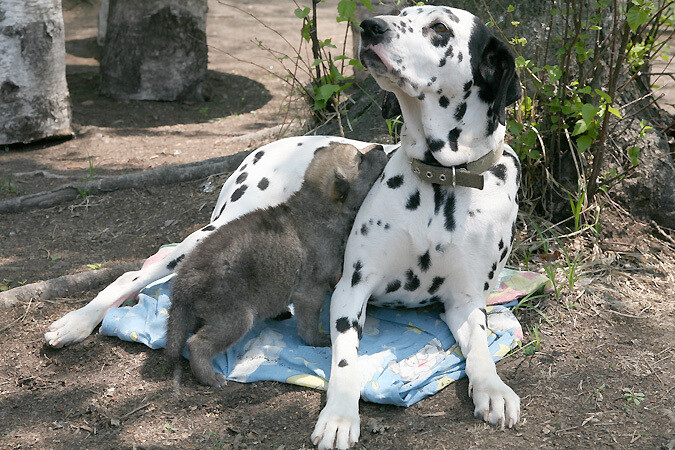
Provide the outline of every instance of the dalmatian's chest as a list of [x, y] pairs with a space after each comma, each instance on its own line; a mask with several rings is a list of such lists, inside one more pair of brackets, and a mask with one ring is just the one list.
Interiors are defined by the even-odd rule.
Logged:
[[354, 251], [352, 260], [360, 261], [364, 268], [361, 275], [366, 276], [369, 264], [377, 265], [380, 280], [374, 289], [370, 301], [372, 305], [413, 308], [444, 301], [451, 286], [456, 286], [484, 271], [475, 289], [482, 290], [487, 282], [491, 287], [496, 280], [493, 265], [503, 267], [505, 259], [502, 255], [513, 239], [513, 226], [518, 210], [516, 201], [520, 175], [517, 159], [509, 150], [494, 168], [484, 174], [486, 186], [481, 190], [465, 187], [444, 187], [423, 182], [412, 172], [408, 158], [401, 152], [394, 155], [363, 205], [353, 226], [349, 251]]

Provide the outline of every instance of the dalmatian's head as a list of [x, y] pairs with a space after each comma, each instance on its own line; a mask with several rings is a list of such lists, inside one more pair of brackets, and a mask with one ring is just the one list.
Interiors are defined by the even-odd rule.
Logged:
[[407, 151], [410, 156], [446, 166], [459, 165], [479, 158], [494, 148], [503, 140], [505, 132], [505, 107], [520, 99], [521, 89], [515, 70], [514, 57], [505, 43], [494, 37], [487, 27], [475, 16], [466, 11], [447, 7], [423, 6], [404, 9], [399, 16], [380, 16], [362, 21], [360, 59], [382, 88], [395, 93], [400, 104], [406, 126]]

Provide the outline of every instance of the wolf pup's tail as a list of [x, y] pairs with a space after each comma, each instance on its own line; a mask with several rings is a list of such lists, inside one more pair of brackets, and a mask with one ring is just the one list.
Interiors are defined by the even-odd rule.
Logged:
[[176, 276], [174, 280], [172, 299], [167, 325], [167, 329], [165, 355], [167, 362], [168, 369], [173, 371], [175, 393], [178, 393], [182, 371], [180, 362], [180, 358], [188, 336], [188, 333], [194, 329], [196, 320], [192, 306], [191, 295], [189, 292], [183, 292], [180, 276]]

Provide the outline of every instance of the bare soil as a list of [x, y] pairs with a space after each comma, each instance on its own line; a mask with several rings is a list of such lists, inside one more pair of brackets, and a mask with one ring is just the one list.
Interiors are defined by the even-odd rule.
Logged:
[[[512, 430], [490, 428], [473, 417], [466, 378], [407, 409], [361, 402], [361, 448], [672, 448], [675, 444], [675, 246], [654, 227], [626, 217], [618, 206], [607, 204], [599, 237], [569, 239], [564, 248], [525, 261], [531, 233], [524, 225], [514, 266], [534, 270], [556, 263], [565, 268], [579, 254], [578, 278], [571, 287], [561, 267], [556, 278], [562, 292], [534, 300], [536, 307], [521, 308], [518, 314], [534, 352], [519, 350], [498, 364], [500, 375], [522, 396], [522, 421]], [[231, 383], [221, 391], [198, 385], [193, 377], [185, 375], [182, 399], [175, 399], [161, 352], [96, 334], [75, 346], [56, 350], [45, 345], [42, 335], [51, 322], [86, 303], [97, 293], [89, 291], [66, 299], [28, 303], [0, 311], [0, 448], [310, 448], [309, 436], [326, 397], [322, 392], [274, 382], [247, 384]], [[240, 138], [294, 118], [282, 105], [287, 92], [286, 85], [268, 72], [226, 56], [220, 49], [266, 67], [278, 65], [257, 47], [257, 38], [286, 52], [278, 36], [246, 15], [215, 1], [209, 3], [208, 32], [214, 99], [203, 103], [119, 102], [97, 95], [96, 3], [68, 0], [64, 2], [68, 57], [68, 76], [76, 139], [7, 148], [0, 150], [0, 201], [90, 176], [90, 161], [95, 177], [222, 156], [265, 143], [263, 137]], [[211, 179], [86, 197], [70, 204], [0, 216], [0, 289], [89, 269], [86, 264], [108, 264], [148, 257], [162, 244], [176, 242], [206, 223], [226, 173]], [[293, 2], [236, 1], [294, 42], [299, 40]], [[324, 7], [319, 20], [326, 36], [344, 36], [344, 28], [332, 19], [333, 3]], [[210, 182], [217, 188], [209, 193], [204, 187]]]

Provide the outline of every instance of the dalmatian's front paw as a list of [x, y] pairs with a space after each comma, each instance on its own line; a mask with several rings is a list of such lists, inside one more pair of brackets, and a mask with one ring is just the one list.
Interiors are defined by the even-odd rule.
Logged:
[[474, 416], [483, 420], [493, 425], [513, 427], [518, 421], [520, 416], [520, 399], [518, 395], [496, 375], [482, 380], [469, 381], [469, 396], [473, 398], [475, 408], [474, 412]]
[[313, 444], [318, 446], [319, 449], [346, 449], [356, 444], [359, 438], [360, 432], [360, 420], [358, 410], [358, 406], [355, 408], [348, 408], [346, 404], [337, 404], [333, 403], [325, 406], [320, 415], [311, 437]]
[[53, 347], [58, 348], [80, 342], [87, 338], [102, 319], [99, 315], [82, 308], [70, 312], [60, 319], [54, 322], [48, 329], [44, 336], [47, 343]]

